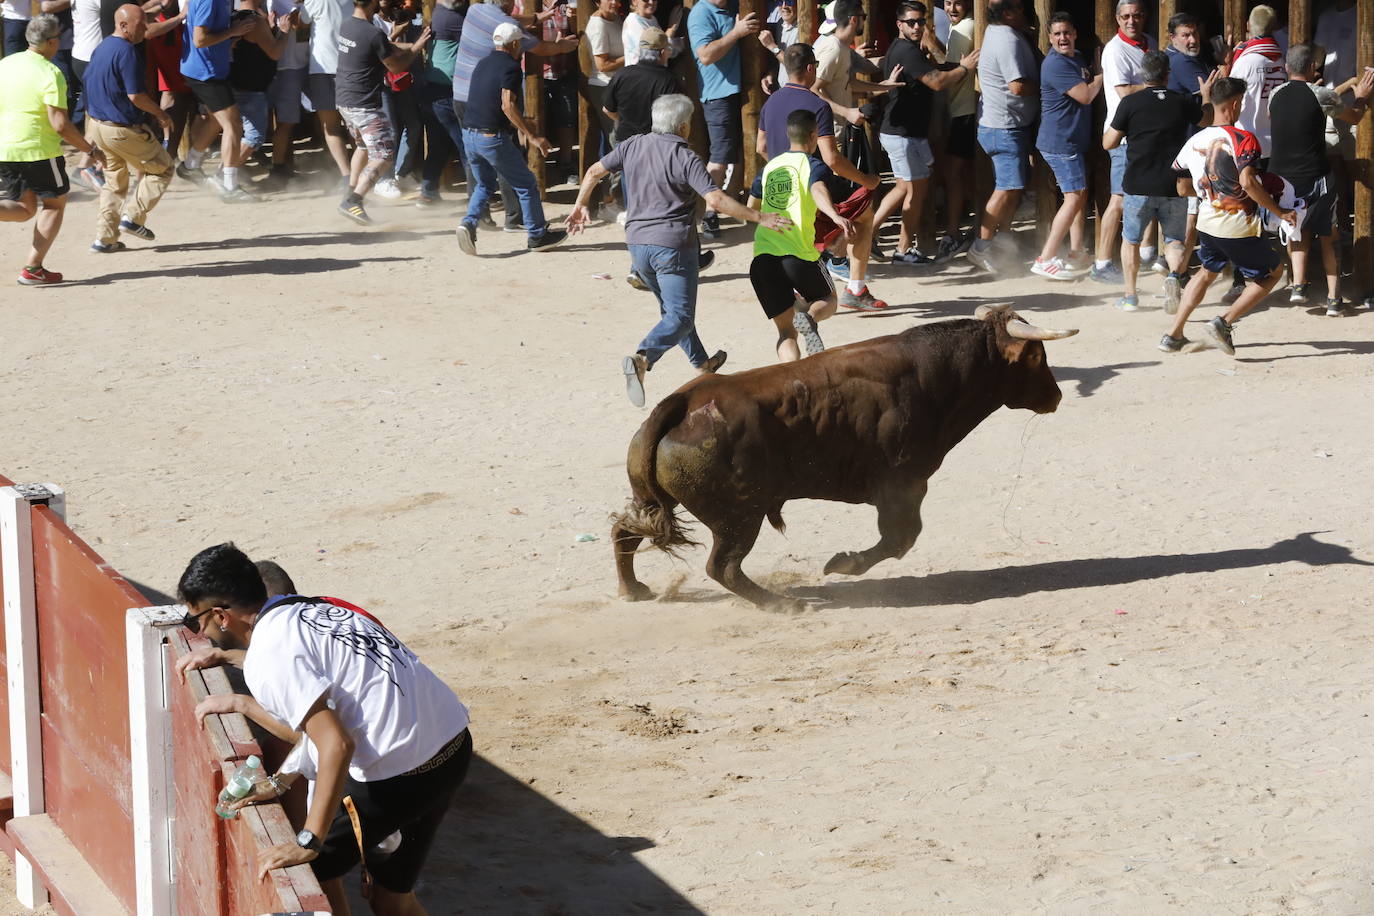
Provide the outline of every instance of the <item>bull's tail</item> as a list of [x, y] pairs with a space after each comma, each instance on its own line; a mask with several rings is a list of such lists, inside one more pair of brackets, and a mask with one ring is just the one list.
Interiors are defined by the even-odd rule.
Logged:
[[661, 485], [656, 475], [656, 457], [660, 440], [687, 415], [688, 395], [676, 392], [658, 404], [637, 433], [627, 458], [627, 470], [634, 494], [623, 512], [612, 514], [613, 531], [617, 537], [635, 537], [647, 539], [653, 546], [674, 556], [679, 556], [681, 549], [700, 545], [688, 536], [685, 525], [676, 510], [677, 502]]

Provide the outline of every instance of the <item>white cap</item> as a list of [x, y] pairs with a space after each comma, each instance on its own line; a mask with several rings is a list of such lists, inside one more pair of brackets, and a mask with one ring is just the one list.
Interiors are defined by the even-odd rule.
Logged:
[[503, 48], [520, 38], [522, 33], [518, 26], [509, 22], [504, 22], [497, 25], [492, 34], [493, 44], [495, 48]]
[[826, 18], [817, 31], [821, 35], [829, 35], [836, 31], [837, 26], [834, 17], [836, 3], [832, 2], [821, 7]]

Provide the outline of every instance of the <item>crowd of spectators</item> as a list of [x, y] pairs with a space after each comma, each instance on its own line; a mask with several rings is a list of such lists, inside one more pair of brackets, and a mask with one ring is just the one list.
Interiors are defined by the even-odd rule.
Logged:
[[[766, 189], [741, 187], [746, 154], [765, 163], [806, 143], [789, 139], [788, 116], [799, 109], [812, 113], [826, 202], [848, 229], [839, 233], [823, 209], [815, 244], [844, 309], [884, 308], [866, 281], [872, 260], [934, 270], [961, 255], [982, 271], [1030, 273], [1054, 282], [1087, 279], [1112, 287], [1121, 311], [1138, 311], [1141, 271], [1161, 273], [1166, 309], [1177, 311], [1193, 271], [1206, 266], [1204, 215], [1218, 203], [1215, 180], [1188, 181], [1183, 142], [1219, 123], [1213, 94], [1223, 78], [1244, 88], [1225, 145], [1237, 174], [1252, 166], [1257, 188], [1268, 188], [1290, 272], [1291, 301], [1306, 302], [1318, 264], [1326, 276], [1327, 313], [1341, 314], [1342, 237], [1350, 237], [1352, 126], [1364, 116], [1371, 78], [1354, 72], [1354, 0], [1336, 0], [1316, 16], [1315, 41], [1293, 46], [1272, 7], [1253, 7], [1243, 36], [1208, 35], [1205, 16], [1181, 11], [1160, 26], [1157, 8], [1140, 0], [1115, 3], [1116, 34], [1101, 45], [1065, 11], [1033, 23], [1023, 0], [988, 0], [986, 32], [975, 50], [972, 0], [901, 0], [887, 22], [870, 22], [861, 0], [836, 0], [800, 16], [796, 0], [780, 0], [742, 15], [732, 1], [595, 0], [578, 34], [576, 0], [439, 0], [427, 11], [415, 0], [149, 0], [141, 5], [104, 0], [41, 0], [42, 15], [20, 0], [4, 0], [4, 99], [0, 99], [1, 219], [41, 218], [21, 282], [38, 285], [61, 279], [42, 264], [70, 188], [61, 143], [76, 149], [75, 178], [101, 195], [93, 252], [121, 251], [127, 238], [154, 239], [148, 218], [174, 175], [237, 205], [310, 179], [338, 196], [341, 215], [368, 226], [368, 196], [440, 205], [449, 167], [468, 198], [457, 242], [470, 255], [498, 203], [506, 231], [525, 233], [530, 250], [550, 249], [566, 235], [545, 220], [540, 199], [552, 185], [578, 181], [579, 92], [594, 123], [595, 162], [631, 138], [652, 132], [650, 109], [658, 97], [686, 95], [694, 101], [687, 141], [699, 151], [712, 188], [758, 207]], [[640, 169], [604, 166], [586, 201], [591, 215], [627, 222]], [[698, 181], [692, 243], [700, 265], [710, 259], [699, 243], [722, 237], [721, 214]], [[1038, 205], [1054, 213], [1033, 256], [1023, 255], [1012, 228]], [[1232, 264], [1228, 306], [1258, 282], [1252, 272]], [[324, 154], [298, 171], [294, 139], [313, 135]], [[755, 137], [743, 136], [746, 96], [765, 97]], [[758, 86], [745, 84], [745, 53], [773, 59]], [[543, 75], [541, 113], [525, 111], [530, 72]], [[973, 194], [982, 151], [992, 168], [982, 202]], [[628, 282], [645, 291], [656, 286], [633, 257]], [[530, 170], [530, 150], [543, 155], [543, 169]], [[1313, 238], [1320, 239], [1320, 262], [1308, 257]], [[1260, 190], [1244, 199], [1265, 212]], [[1257, 214], [1255, 237], [1270, 238]]]

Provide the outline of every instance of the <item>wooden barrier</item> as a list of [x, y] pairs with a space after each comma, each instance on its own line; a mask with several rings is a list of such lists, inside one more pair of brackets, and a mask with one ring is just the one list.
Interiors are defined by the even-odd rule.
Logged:
[[0, 810], [20, 901], [32, 908], [50, 899], [57, 913], [95, 916], [197, 914], [232, 916], [329, 908], [308, 866], [272, 872], [267, 880], [257, 879], [254, 862], [262, 848], [291, 840], [295, 834], [279, 804], [259, 806], [230, 822], [214, 815], [214, 801], [227, 775], [246, 755], [262, 753], [241, 716], [214, 717], [202, 731], [192, 712], [205, 691], [230, 692], [222, 670], [194, 674], [188, 687], [171, 683], [172, 662], [188, 649], [179, 608], [153, 609], [64, 523], [65, 495], [53, 485], [17, 487], [0, 477], [0, 600], [5, 610], [6, 732], [13, 790]]

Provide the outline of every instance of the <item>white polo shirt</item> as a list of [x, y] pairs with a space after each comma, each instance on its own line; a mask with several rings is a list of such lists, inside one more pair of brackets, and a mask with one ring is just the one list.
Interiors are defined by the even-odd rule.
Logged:
[[1116, 90], [1117, 86], [1144, 84], [1141, 69], [1145, 52], [1155, 49], [1155, 42], [1147, 33], [1143, 37], [1143, 45], [1129, 41], [1119, 32], [1103, 46], [1101, 61], [1103, 80], [1103, 92], [1106, 102], [1106, 115], [1103, 134], [1110, 127], [1121, 98]]

